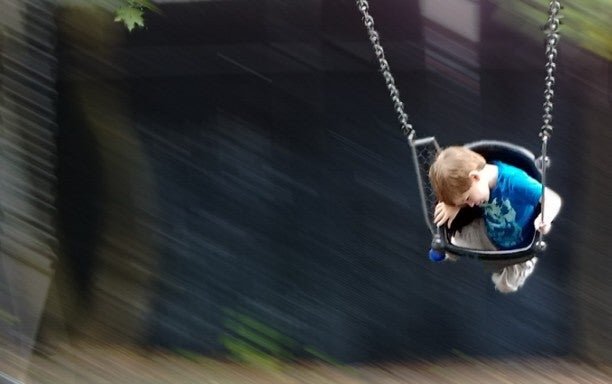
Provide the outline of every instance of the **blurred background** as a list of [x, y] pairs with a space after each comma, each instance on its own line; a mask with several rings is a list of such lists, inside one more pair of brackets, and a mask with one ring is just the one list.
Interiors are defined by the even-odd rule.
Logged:
[[[565, 204], [548, 237], [549, 248], [525, 286], [515, 295], [498, 294], [479, 262], [432, 263], [426, 258], [431, 236], [423, 221], [410, 149], [396, 121], [395, 113], [355, 2], [347, 0], [263, 0], [155, 1], [156, 9], [144, 9], [144, 27], [129, 28], [114, 19], [117, 8], [140, 1], [102, 1], [0, 0], [0, 258], [0, 382], [182, 382], [167, 372], [215, 372], [219, 361], [276, 373], [291, 365], [316, 362], [333, 367], [394, 365], [398, 382], [420, 382], [443, 364], [455, 364], [457, 382], [496, 382], [483, 377], [499, 368], [503, 375], [530, 373], [534, 379], [556, 374], [568, 380], [591, 377], [591, 382], [611, 382], [612, 267], [610, 125], [612, 37], [610, 0], [591, 0], [565, 5], [555, 84], [554, 132], [550, 144], [549, 186], [561, 194]], [[372, 0], [371, 11], [408, 114], [418, 137], [435, 136], [443, 147], [487, 138], [509, 141], [539, 152], [546, 61], [541, 27], [547, 19], [548, 1], [454, 0]], [[294, 378], [290, 382], [381, 382], [374, 373], [342, 373]], [[257, 380], [253, 375], [215, 378], [222, 382]], [[447, 382], [443, 374], [430, 382]]]

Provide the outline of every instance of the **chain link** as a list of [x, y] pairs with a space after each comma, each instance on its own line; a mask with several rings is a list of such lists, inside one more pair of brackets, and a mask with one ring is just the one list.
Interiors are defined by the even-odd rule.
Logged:
[[369, 4], [367, 0], [355, 0], [359, 10], [362, 13], [364, 24], [367, 30], [369, 38], [379, 63], [380, 69], [385, 80], [386, 85], [388, 89], [401, 126], [402, 131], [407, 138], [412, 142], [414, 135], [414, 130], [408, 120], [408, 116], [404, 109], [404, 105], [401, 100], [399, 92], [395, 84], [394, 78], [390, 71], [390, 67], [386, 59], [383, 47], [380, 43], [379, 35], [374, 26], [374, 21], [369, 12]]
[[[548, 18], [544, 28], [546, 36], [546, 48], [545, 53], [547, 60], [545, 67], [546, 71], [543, 110], [543, 124], [541, 128], [540, 135], [543, 139], [549, 138], [552, 134], [553, 128], [553, 106], [555, 78], [554, 76], [556, 68], [555, 60], [557, 56], [557, 46], [560, 37], [557, 32], [560, 24], [560, 14], [561, 6], [560, 1], [555, 0], [551, 0], [549, 5], [548, 14]], [[380, 68], [390, 95], [401, 126], [402, 131], [409, 140], [413, 140], [415, 132], [408, 120], [408, 116], [406, 113], [397, 88], [382, 46], [380, 42], [379, 34], [375, 29], [373, 17], [369, 14], [369, 4], [367, 0], [356, 0], [357, 7], [363, 16], [363, 21], [368, 33], [369, 38], [379, 63]]]
[[544, 31], [546, 35], [546, 48], [545, 53], [547, 60], [545, 67], [546, 72], [545, 83], [544, 100], [543, 107], [544, 113], [542, 117], [543, 121], [540, 134], [541, 139], [549, 138], [552, 134], [553, 128], [552, 119], [555, 78], [554, 76], [556, 68], [555, 60], [557, 56], [557, 46], [560, 37], [558, 33], [560, 22], [560, 15], [561, 5], [559, 1], [555, 0], [551, 0], [549, 5], [547, 22], [544, 27]]

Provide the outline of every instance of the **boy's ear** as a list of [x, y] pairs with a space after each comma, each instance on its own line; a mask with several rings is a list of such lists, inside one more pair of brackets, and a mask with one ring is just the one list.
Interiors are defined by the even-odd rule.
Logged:
[[481, 176], [480, 175], [479, 171], [475, 170], [473, 170], [469, 172], [468, 177], [473, 181], [479, 181]]

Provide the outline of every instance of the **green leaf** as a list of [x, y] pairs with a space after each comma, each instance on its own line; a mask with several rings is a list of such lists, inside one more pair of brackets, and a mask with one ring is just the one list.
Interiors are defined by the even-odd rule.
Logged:
[[116, 14], [114, 21], [119, 22], [123, 22], [127, 28], [130, 32], [137, 26], [144, 27], [143, 10], [129, 6], [125, 6], [117, 9]]

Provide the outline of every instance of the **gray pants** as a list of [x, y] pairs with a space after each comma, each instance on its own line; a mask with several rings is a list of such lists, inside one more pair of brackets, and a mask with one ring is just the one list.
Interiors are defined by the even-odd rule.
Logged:
[[[522, 286], [533, 271], [538, 259], [532, 255], [528, 255], [520, 259], [508, 261], [483, 261], [484, 266], [486, 271], [493, 272], [492, 280], [497, 290], [504, 293], [516, 292]], [[496, 250], [496, 248], [491, 242], [486, 233], [485, 223], [483, 219], [478, 219], [463, 227], [460, 231], [456, 232], [451, 241], [456, 246], [481, 250]]]

